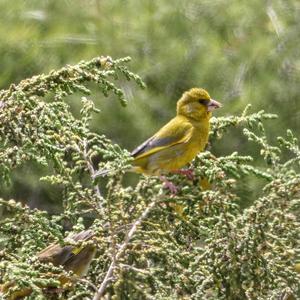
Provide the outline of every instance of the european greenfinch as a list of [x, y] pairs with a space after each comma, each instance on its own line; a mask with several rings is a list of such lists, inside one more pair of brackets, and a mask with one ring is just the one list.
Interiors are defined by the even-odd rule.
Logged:
[[66, 245], [62, 246], [57, 243], [53, 244], [49, 246], [36, 255], [41, 262], [51, 262], [54, 266], [62, 265], [66, 271], [73, 271], [73, 273], [80, 277], [86, 275], [91, 261], [95, 255], [96, 249], [95, 244], [79, 245], [68, 245], [67, 242], [84, 242], [90, 240], [94, 236], [94, 232], [91, 230], [86, 230], [81, 232], [67, 237], [65, 240]]
[[152, 175], [161, 175], [168, 172], [174, 172], [178, 173], [178, 170], [193, 160], [200, 151], [203, 151], [208, 141], [210, 126], [209, 120], [214, 109], [221, 107], [220, 103], [212, 99], [207, 91], [201, 88], [193, 88], [188, 91], [184, 92], [182, 96], [177, 103], [177, 115], [164, 126], [155, 134], [138, 147], [131, 153], [134, 158], [132, 171]]
[[[95, 244], [91, 243], [84, 243], [91, 239], [94, 235], [94, 232], [91, 230], [86, 230], [79, 233], [68, 236], [65, 240], [66, 245], [62, 246], [57, 243], [52, 244], [41, 251], [37, 256], [40, 261], [44, 263], [48, 263], [49, 262], [56, 266], [61, 265], [67, 271], [73, 271], [73, 273], [79, 277], [84, 276], [87, 272], [91, 262], [94, 257], [96, 252], [96, 248]], [[6, 299], [13, 300], [30, 295], [32, 293], [32, 289], [29, 287], [14, 291]], [[15, 282], [9, 282], [1, 286], [0, 290], [3, 294], [7, 293], [9, 289], [15, 286]], [[67, 283], [73, 280], [73, 278], [69, 278], [63, 275], [58, 278], [62, 287]], [[55, 275], [45, 274], [46, 277], [50, 277]], [[75, 242], [78, 245], [74, 245]], [[57, 277], [57, 273], [55, 276]]]

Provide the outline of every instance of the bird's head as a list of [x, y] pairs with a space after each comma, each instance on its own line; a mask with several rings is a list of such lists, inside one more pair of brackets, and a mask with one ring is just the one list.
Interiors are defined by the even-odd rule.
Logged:
[[210, 118], [212, 111], [217, 108], [221, 107], [221, 104], [215, 100], [213, 100], [205, 89], [199, 88], [193, 88], [183, 93], [182, 97], [178, 100], [177, 105], [177, 115], [182, 115], [193, 119], [200, 120], [204, 118]]

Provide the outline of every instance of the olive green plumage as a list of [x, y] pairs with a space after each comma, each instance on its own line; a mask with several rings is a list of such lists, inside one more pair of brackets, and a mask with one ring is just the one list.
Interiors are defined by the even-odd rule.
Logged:
[[51, 245], [46, 248], [40, 252], [37, 256], [41, 262], [51, 262], [54, 266], [62, 265], [66, 271], [73, 271], [76, 275], [81, 276], [85, 275], [87, 273], [90, 263], [94, 256], [96, 251], [96, 247], [94, 244], [80, 245], [76, 246], [72, 245], [67, 245], [68, 241], [73, 242], [84, 242], [90, 240], [94, 235], [93, 230], [86, 230], [79, 233], [70, 236], [65, 239], [66, 245], [62, 246], [57, 243]]
[[132, 171], [152, 175], [156, 175], [180, 169], [192, 160], [198, 153], [204, 149], [207, 143], [210, 127], [209, 122], [211, 115], [211, 111], [221, 106], [217, 101], [211, 99], [207, 91], [201, 88], [193, 88], [184, 93], [177, 103], [177, 116], [171, 120], [155, 134], [131, 153], [134, 158]]
[[[36, 255], [40, 261], [44, 263], [51, 263], [56, 266], [61, 265], [67, 271], [72, 271], [76, 276], [72, 278], [62, 275], [48, 273], [43, 275], [49, 278], [53, 277], [59, 280], [62, 288], [64, 289], [65, 284], [73, 281], [77, 276], [80, 277], [84, 276], [87, 272], [91, 262], [95, 255], [96, 251], [96, 245], [92, 243], [84, 243], [93, 238], [94, 234], [93, 230], [86, 230], [79, 233], [68, 236], [65, 240], [66, 245], [62, 246], [58, 243], [51, 244]], [[12, 300], [21, 299], [32, 294], [32, 287], [25, 287], [20, 289], [16, 289], [15, 282], [8, 282], [0, 286], [0, 295], [8, 293], [9, 289], [14, 288], [15, 290], [5, 299]], [[49, 286], [48, 289], [50, 291], [53, 286]]]

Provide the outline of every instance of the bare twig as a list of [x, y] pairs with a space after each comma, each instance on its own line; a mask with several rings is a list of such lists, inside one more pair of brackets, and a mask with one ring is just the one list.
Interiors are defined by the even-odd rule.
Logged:
[[[88, 154], [87, 148], [87, 144], [86, 140], [83, 140], [82, 145], [83, 143], [83, 151], [81, 151], [78, 145], [75, 145], [78, 152], [82, 154], [85, 161], [90, 174], [92, 179], [94, 179], [95, 178], [96, 170], [95, 170], [92, 162]], [[103, 214], [103, 207], [102, 203], [104, 199], [102, 196], [100, 189], [98, 183], [94, 184], [94, 190], [96, 195], [98, 199], [98, 205], [101, 213]]]
[[119, 259], [121, 258], [129, 243], [131, 239], [135, 233], [138, 227], [147, 216], [152, 209], [158, 201], [157, 199], [154, 199], [146, 208], [140, 216], [133, 224], [131, 228], [128, 232], [126, 236], [124, 241], [117, 252], [114, 259], [113, 259], [105, 276], [101, 284], [93, 298], [93, 300], [100, 300], [104, 293], [107, 286], [112, 279], [113, 272]]
[[81, 278], [79, 279], [78, 280], [78, 281], [86, 284], [91, 287], [94, 291], [97, 291], [97, 288], [93, 283], [86, 279], [82, 278]]
[[137, 268], [133, 266], [125, 264], [120, 264], [119, 266], [124, 269], [126, 269], [133, 270], [133, 271], [145, 274], [149, 274], [151, 272], [141, 269]]

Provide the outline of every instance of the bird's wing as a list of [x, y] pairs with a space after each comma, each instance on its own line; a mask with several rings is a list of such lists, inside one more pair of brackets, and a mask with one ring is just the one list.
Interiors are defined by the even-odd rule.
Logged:
[[184, 122], [180, 119], [174, 118], [154, 135], [143, 143], [134, 150], [133, 150], [131, 154], [133, 157], [138, 159], [149, 155], [157, 152], [161, 150], [172, 146], [177, 144], [184, 143], [188, 142], [192, 135], [192, 131], [193, 127], [189, 122]]
[[[75, 241], [86, 241], [88, 240], [96, 234], [91, 230], [86, 230], [84, 231], [83, 231], [70, 237], [72, 239]], [[72, 254], [76, 255], [84, 248], [81, 244], [81, 246], [75, 247], [74, 248], [72, 251]]]
[[[60, 245], [56, 243], [49, 246], [43, 250], [38, 254], [38, 258], [43, 262], [51, 262], [55, 265], [63, 265], [74, 256], [78, 254], [84, 248], [82, 245], [74, 246], [70, 245], [60, 246]], [[81, 241], [85, 241], [91, 238], [94, 234], [92, 230], [86, 230], [79, 233], [71, 235], [65, 239], [66, 243], [69, 240], [77, 242]]]

